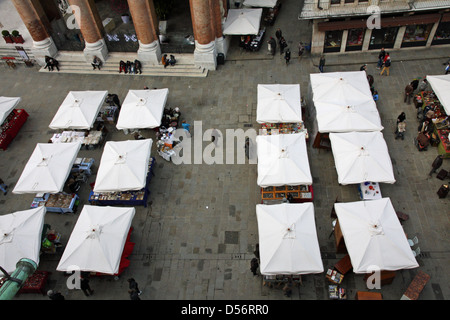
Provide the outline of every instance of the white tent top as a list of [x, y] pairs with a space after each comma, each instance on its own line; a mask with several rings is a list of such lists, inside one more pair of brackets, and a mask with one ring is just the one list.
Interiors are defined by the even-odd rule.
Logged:
[[70, 237], [56, 270], [59, 271], [74, 271], [73, 266], [77, 266], [80, 271], [95, 272], [110, 274], [117, 274], [119, 269], [120, 262], [123, 250], [133, 218], [135, 214], [135, 208], [131, 207], [104, 207], [85, 205], [70, 236]]
[[447, 115], [450, 115], [450, 74], [446, 74], [448, 75], [427, 76], [426, 78], [430, 84], [433, 90], [438, 98], [444, 109]]
[[298, 84], [258, 84], [257, 91], [257, 117], [256, 119], [258, 123], [297, 123], [302, 121], [300, 85]]
[[11, 112], [13, 110], [14, 110], [21, 100], [21, 98], [19, 97], [8, 97], [0, 96], [0, 125], [2, 125], [5, 120]]
[[164, 89], [144, 90], [129, 90], [129, 91], [122, 105], [116, 126], [118, 130], [131, 129], [136, 129], [155, 128], [160, 126], [163, 113], [166, 103], [168, 97], [169, 89], [165, 88]]
[[378, 131], [374, 132], [358, 132], [336, 133], [330, 133], [329, 135], [337, 172], [339, 183], [344, 185], [349, 184], [356, 184], [368, 182], [395, 183], [395, 179], [392, 164], [386, 143], [381, 132]]
[[143, 140], [130, 140], [117, 142], [109, 141], [105, 144], [103, 152], [99, 166], [93, 192], [109, 192], [135, 190], [140, 190], [145, 188], [151, 153], [152, 139], [147, 139]]
[[35, 148], [20, 177], [14, 188], [13, 193], [17, 194], [32, 193], [57, 193], [62, 191], [65, 183], [69, 175], [81, 146], [81, 142], [74, 142], [72, 143], [60, 143], [56, 144], [44, 143], [38, 143]]
[[260, 24], [262, 13], [262, 8], [255, 9], [229, 9], [228, 14], [226, 20], [223, 25], [223, 35], [255, 35], [259, 33]]
[[408, 243], [407, 238], [393, 207], [390, 198], [383, 198], [378, 200], [374, 200], [345, 203], [336, 203], [334, 204], [339, 223], [352, 264], [354, 273], [371, 273], [373, 266], [385, 271], [393, 271], [397, 270], [415, 268], [419, 266], [413, 255], [412, 251]]
[[319, 132], [339, 132], [362, 131], [381, 131], [383, 128], [378, 110], [371, 93], [366, 74], [363, 70], [356, 72], [342, 72], [311, 74], [310, 77], [313, 96], [313, 100], [317, 113], [317, 120]]
[[70, 91], [56, 113], [49, 126], [52, 129], [91, 129], [103, 104], [108, 93], [107, 91]]
[[270, 205], [257, 204], [256, 210], [258, 225], [260, 252], [260, 266], [261, 274], [266, 275], [289, 274], [311, 274], [323, 272], [323, 266], [321, 258], [315, 223], [314, 208], [312, 203], [295, 204], [283, 203], [284, 204]]
[[243, 3], [244, 6], [255, 7], [266, 7], [273, 8], [277, 4], [278, 0], [245, 0]]
[[20, 211], [4, 215], [0, 215], [0, 266], [6, 270], [10, 274], [16, 270], [16, 265], [19, 260], [23, 258], [30, 259], [38, 264], [42, 239], [42, 234], [46, 209], [45, 207], [38, 207], [38, 208]]
[[268, 135], [266, 136], [260, 135], [256, 137], [258, 162], [258, 171], [257, 184], [262, 187], [289, 185], [312, 185], [312, 179], [307, 152], [305, 132], [290, 134]]

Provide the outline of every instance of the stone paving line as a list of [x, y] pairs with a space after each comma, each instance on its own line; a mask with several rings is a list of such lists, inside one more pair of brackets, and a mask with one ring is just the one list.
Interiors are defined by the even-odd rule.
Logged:
[[[137, 207], [132, 238], [136, 245], [131, 258], [131, 265], [117, 281], [110, 277], [92, 278], [91, 285], [95, 290], [95, 296], [86, 297], [78, 290], [68, 290], [65, 285], [66, 277], [55, 271], [60, 255], [41, 256], [40, 269], [52, 271], [49, 288], [59, 290], [70, 300], [113, 300], [128, 299], [126, 278], [134, 277], [143, 291], [141, 300], [328, 300], [325, 274], [304, 276], [302, 286], [296, 287], [291, 298], [286, 298], [280, 289], [264, 287], [260, 276], [254, 277], [249, 270], [254, 248], [259, 239], [254, 205], [260, 202], [260, 193], [256, 183], [257, 173], [255, 165], [191, 165], [177, 166], [156, 155], [157, 163], [151, 185], [150, 205], [146, 208]], [[0, 164], [0, 175], [12, 189], [37, 142], [47, 142], [51, 135], [48, 124], [69, 90], [107, 90], [112, 93], [117, 93], [122, 102], [129, 89], [139, 89], [145, 87], [169, 88], [168, 107], [180, 106], [184, 118], [190, 123], [201, 120], [203, 128], [236, 129], [258, 128], [256, 121], [256, 88], [258, 83], [300, 83], [302, 95], [308, 95], [309, 74], [318, 71], [312, 59], [293, 59], [287, 67], [280, 56], [272, 59], [228, 61], [203, 79], [134, 76], [126, 77], [110, 76], [47, 74], [20, 67], [15, 70], [4, 69], [0, 78], [0, 96], [22, 96], [22, 105], [31, 114], [29, 119], [9, 148], [3, 152], [4, 160]], [[443, 181], [427, 177], [431, 164], [437, 153], [434, 148], [420, 154], [412, 144], [417, 124], [414, 107], [403, 103], [403, 87], [416, 76], [431, 74], [442, 74], [442, 63], [437, 59], [427, 59], [426, 65], [406, 60], [392, 65], [390, 77], [379, 76], [371, 63], [367, 71], [375, 76], [375, 86], [380, 94], [378, 106], [397, 181], [394, 185], [381, 185], [382, 195], [390, 197], [395, 208], [409, 213], [410, 219], [403, 225], [407, 234], [418, 235], [423, 254], [418, 258], [420, 269], [431, 275], [431, 280], [422, 293], [421, 300], [445, 300], [450, 296], [449, 279], [445, 266], [449, 264], [448, 215], [449, 199], [438, 199], [436, 192]], [[307, 147], [314, 183], [316, 226], [325, 270], [340, 259], [342, 255], [336, 255], [333, 239], [328, 237], [331, 231], [330, 210], [336, 197], [345, 202], [359, 200], [355, 186], [338, 186], [332, 153]], [[393, 283], [381, 289], [384, 299], [398, 301], [418, 270], [401, 270], [397, 275]], [[79, 215], [61, 215], [48, 213], [45, 220], [63, 234], [63, 242], [67, 240]], [[34, 195], [19, 196], [10, 194], [0, 199], [4, 213], [27, 209]], [[406, 111], [408, 126], [405, 141], [395, 140], [393, 133], [395, 120], [401, 111]], [[358, 289], [367, 291], [361, 275], [350, 274], [344, 278], [343, 286], [348, 290], [350, 300]], [[336, 63], [326, 66], [326, 72], [359, 70], [359, 65], [348, 64], [356, 55], [350, 55], [344, 60], [336, 57]], [[96, 167], [101, 158], [101, 149], [80, 152], [80, 156], [94, 157]], [[109, 140], [125, 140], [130, 137], [110, 127]], [[44, 300], [48, 297], [34, 294], [20, 294], [16, 300]], [[89, 185], [82, 186], [80, 207], [88, 201]], [[287, 30], [286, 23], [281, 16], [275, 25]], [[143, 136], [154, 138], [154, 132], [143, 130]], [[298, 36], [299, 28], [293, 28], [290, 34]], [[314, 119], [305, 119], [307, 128]], [[95, 171], [89, 182], [95, 182]]]

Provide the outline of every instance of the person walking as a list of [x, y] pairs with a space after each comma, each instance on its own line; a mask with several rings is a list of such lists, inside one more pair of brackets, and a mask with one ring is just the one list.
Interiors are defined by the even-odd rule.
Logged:
[[128, 290], [128, 292], [130, 296], [130, 300], [141, 300], [139, 296], [139, 294], [136, 290], [132, 289], [130, 290]]
[[136, 291], [138, 295], [141, 295], [142, 291], [138, 289], [138, 283], [136, 282], [134, 278], [130, 278], [127, 280], [129, 284], [129, 289], [132, 290]]
[[380, 52], [378, 56], [377, 69], [381, 69], [381, 67], [383, 64], [386, 53], [384, 48], [381, 48]]
[[388, 52], [386, 55], [384, 59], [383, 68], [380, 74], [381, 76], [386, 70], [386, 75], [389, 76], [389, 71], [391, 64], [391, 59]]
[[251, 263], [251, 267], [250, 269], [254, 276], [258, 275], [257, 274], [257, 270], [259, 266], [258, 259], [256, 258], [252, 258]]
[[445, 74], [448, 74], [450, 71], [450, 62], [448, 62], [446, 67], [445, 68]]
[[255, 251], [253, 252], [255, 256], [258, 260], [260, 259], [260, 255], [259, 244], [256, 244], [255, 247]]
[[279, 40], [280, 50], [280, 55], [284, 53], [284, 49], [287, 47], [287, 43], [284, 37], [281, 37], [280, 42]]
[[291, 55], [291, 53], [289, 49], [287, 49], [285, 53], [284, 59], [286, 60], [286, 65], [288, 65], [290, 61]]
[[89, 283], [89, 279], [87, 277], [83, 276], [81, 276], [81, 280], [80, 285], [81, 289], [86, 296], [89, 296], [93, 294], [94, 292], [95, 291], [91, 289]]
[[319, 63], [319, 70], [322, 74], [324, 72], [323, 69], [325, 65], [325, 59], [324, 55], [321, 55]]
[[300, 60], [305, 50], [305, 48], [302, 42], [299, 42], [298, 49], [298, 56], [299, 60]]
[[404, 102], [406, 102], [408, 104], [412, 103], [411, 102], [411, 96], [413, 95], [414, 89], [412, 85], [411, 84], [407, 84], [404, 91]]
[[276, 32], [275, 33], [276, 39], [277, 37], [277, 42], [280, 43], [282, 36], [282, 32], [280, 28], [277, 28]]
[[0, 191], [1, 189], [4, 193], [5, 196], [7, 194], [7, 190], [8, 186], [6, 185], [2, 179], [0, 179]]
[[443, 155], [438, 155], [435, 159], [432, 164], [432, 168], [429, 174], [429, 177], [431, 177], [433, 173], [436, 173], [437, 169], [438, 169], [442, 166], [443, 162]]

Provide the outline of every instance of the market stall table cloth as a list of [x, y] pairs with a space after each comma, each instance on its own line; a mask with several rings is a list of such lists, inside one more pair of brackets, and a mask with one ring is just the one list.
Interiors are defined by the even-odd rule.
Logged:
[[377, 200], [373, 200], [344, 203], [335, 203], [334, 205], [347, 250], [350, 257], [354, 273], [366, 274], [374, 271], [373, 266], [377, 267], [381, 271], [392, 271], [415, 268], [419, 266], [408, 243], [404, 230], [400, 223], [392, 204], [390, 198], [384, 198]]
[[260, 253], [260, 270], [262, 275], [269, 275], [292, 274], [292, 275], [321, 273], [324, 271], [319, 246], [316, 229], [314, 213], [314, 207], [312, 203], [297, 204], [283, 203], [284, 204], [270, 205], [258, 204], [256, 207], [259, 237]]
[[258, 84], [257, 89], [257, 123], [298, 123], [302, 121], [301, 100], [300, 85], [296, 84]]
[[365, 182], [395, 183], [393, 168], [388, 149], [385, 141], [381, 132], [348, 132], [344, 133], [330, 133], [329, 136], [338, 176], [338, 182], [343, 185], [352, 184], [357, 184]]
[[57, 144], [45, 143], [38, 143], [23, 171], [13, 190], [14, 194], [35, 193], [56, 193], [61, 192], [68, 177], [81, 147], [81, 142], [75, 142], [71, 143], [61, 143]]

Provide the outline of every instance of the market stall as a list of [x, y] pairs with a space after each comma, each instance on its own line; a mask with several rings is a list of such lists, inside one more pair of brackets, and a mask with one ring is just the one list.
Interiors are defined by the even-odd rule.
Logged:
[[77, 266], [78, 270], [86, 272], [90, 272], [95, 275], [99, 274], [118, 275], [121, 270], [121, 265], [130, 263], [122, 259], [126, 243], [129, 242], [129, 234], [131, 227], [132, 220], [135, 214], [135, 209], [131, 207], [101, 207], [85, 205], [77, 221], [56, 269], [57, 271], [70, 272], [74, 270], [72, 266]]
[[65, 214], [70, 213], [75, 213], [79, 202], [79, 196], [75, 193], [70, 193], [60, 192], [58, 193], [37, 193], [33, 200], [31, 204], [31, 208], [35, 208], [44, 207], [47, 209], [47, 212], [52, 212]]
[[116, 125], [117, 129], [122, 130], [149, 129], [160, 127], [164, 111], [168, 97], [169, 89], [165, 88], [164, 89], [142, 90], [129, 90], [129, 91], [122, 105]]
[[259, 123], [298, 123], [302, 122], [301, 96], [299, 84], [258, 84], [257, 89], [257, 112], [256, 121]]
[[55, 130], [60, 129], [69, 129], [88, 130], [92, 128], [95, 122], [108, 93], [107, 91], [70, 91], [56, 113], [49, 126], [50, 128]]
[[338, 182], [343, 185], [352, 184], [358, 184], [368, 182], [395, 183], [395, 179], [392, 164], [386, 143], [381, 132], [376, 131], [374, 132], [355, 132], [333, 133], [329, 134], [338, 177]]
[[348, 203], [335, 203], [334, 205], [337, 216], [337, 222], [335, 228], [335, 232], [336, 248], [345, 250], [349, 254], [353, 271], [355, 274], [370, 274], [374, 271], [374, 266], [382, 272], [381, 276], [387, 283], [391, 282], [397, 270], [416, 268], [419, 266], [414, 256], [404, 231], [401, 225], [389, 197], [377, 200], [352, 202]]
[[107, 135], [108, 131], [105, 126], [101, 125], [100, 130], [76, 131], [64, 131], [60, 133], [54, 133], [52, 137], [49, 142], [54, 143], [80, 142], [84, 148], [89, 150], [97, 148], [103, 144], [106, 140]]
[[73, 143], [54, 144], [42, 143], [38, 143], [23, 171], [12, 192], [15, 194], [36, 193], [58, 193], [62, 191], [67, 180], [70, 174], [78, 153], [81, 147], [81, 142], [75, 142]]
[[15, 109], [21, 100], [21, 97], [6, 97], [0, 96], [0, 123], [1, 127], [0, 138], [0, 149], [6, 150], [8, 146], [17, 135], [20, 129], [24, 124], [29, 116], [27, 112], [23, 109]]
[[260, 256], [260, 269], [265, 281], [286, 281], [289, 276], [300, 281], [300, 275], [323, 273], [324, 272], [319, 246], [316, 229], [313, 203], [295, 204], [282, 203], [284, 204], [268, 205], [260, 204], [256, 205], [256, 212], [258, 225]]
[[262, 196], [263, 200], [279, 200], [291, 198], [295, 202], [312, 201], [312, 180], [306, 146], [305, 133], [297, 133], [295, 134], [265, 135], [260, 135], [256, 137], [258, 164], [258, 174], [257, 183], [262, 189]]
[[262, 44], [265, 32], [265, 28], [260, 29], [260, 25], [262, 14], [262, 8], [252, 9], [247, 8], [243, 9], [229, 9], [228, 12], [227, 17], [223, 25], [223, 34], [226, 36], [239, 35], [240, 39], [239, 45], [245, 49], [251, 51], [255, 51], [259, 50]]
[[39, 264], [43, 228], [46, 211], [44, 206], [39, 208], [19, 211], [9, 214], [0, 215], [0, 266], [6, 271], [11, 274], [16, 270], [16, 265], [19, 260], [23, 258], [27, 258]]

